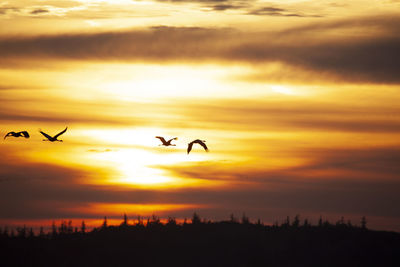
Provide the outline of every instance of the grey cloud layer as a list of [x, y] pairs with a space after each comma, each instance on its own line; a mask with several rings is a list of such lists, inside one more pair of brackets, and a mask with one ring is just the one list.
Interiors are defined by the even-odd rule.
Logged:
[[317, 24], [276, 33], [248, 33], [227, 29], [157, 27], [146, 30], [124, 32], [89, 34], [78, 34], [51, 36], [42, 36], [29, 38], [15, 37], [4, 37], [0, 39], [0, 56], [6, 59], [20, 59], [29, 58], [52, 59], [140, 61], [163, 62], [183, 61], [196, 62], [219, 61], [235, 61], [247, 63], [257, 63], [280, 62], [317, 73], [329, 73], [341, 80], [364, 82], [391, 83], [399, 83], [400, 42], [399, 33], [397, 26], [400, 22], [400, 17], [374, 19], [376, 28], [382, 28], [383, 34], [378, 36], [330, 38], [324, 31], [346, 30], [347, 26], [362, 28], [362, 26], [350, 21], [323, 25]]

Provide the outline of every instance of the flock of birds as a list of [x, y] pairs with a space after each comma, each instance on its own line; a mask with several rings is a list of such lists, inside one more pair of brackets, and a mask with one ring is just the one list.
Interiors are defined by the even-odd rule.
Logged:
[[[48, 141], [53, 142], [57, 141], [61, 142], [64, 140], [59, 140], [58, 137], [66, 132], [68, 127], [67, 126], [64, 130], [53, 136], [51, 136], [48, 134], [44, 132], [39, 129], [39, 132], [47, 139], [43, 139], [43, 141]], [[201, 145], [208, 153], [208, 148], [205, 143], [207, 141], [203, 140], [197, 139], [187, 144], [188, 145], [187, 150], [187, 154], [189, 154], [194, 144], [198, 144]], [[10, 136], [18, 138], [19, 137], [29, 138], [30, 136], [28, 132], [27, 131], [23, 131], [17, 132], [12, 131], [8, 133], [7, 133], [4, 138], [5, 139]], [[177, 137], [170, 139], [167, 141], [164, 137], [158, 136], [154, 137], [157, 138], [163, 143], [159, 145], [162, 146], [175, 146], [177, 145], [170, 143], [174, 140], [179, 139]]]

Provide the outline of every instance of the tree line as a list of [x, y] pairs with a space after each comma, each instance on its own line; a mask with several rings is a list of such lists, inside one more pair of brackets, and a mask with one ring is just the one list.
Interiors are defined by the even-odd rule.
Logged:
[[105, 216], [102, 225], [89, 231], [84, 219], [79, 226], [73, 225], [72, 220], [67, 221], [63, 219], [58, 226], [54, 220], [49, 231], [45, 231], [42, 225], [36, 234], [32, 227], [23, 226], [10, 229], [8, 226], [0, 227], [0, 237], [5, 238], [31, 238], [35, 237], [44, 238], [53, 238], [57, 236], [89, 234], [92, 232], [104, 231], [108, 229], [124, 228], [126, 229], [133, 228], [176, 227], [184, 227], [190, 224], [195, 226], [201, 225], [222, 224], [249, 225], [273, 229], [291, 229], [314, 228], [323, 228], [362, 229], [367, 230], [367, 221], [365, 216], [361, 217], [360, 225], [353, 224], [350, 220], [345, 221], [344, 217], [334, 223], [332, 223], [327, 220], [323, 220], [322, 215], [319, 219], [316, 225], [311, 224], [307, 218], [301, 221], [300, 215], [296, 215], [292, 220], [289, 215], [281, 224], [277, 221], [271, 225], [266, 225], [259, 219], [253, 222], [244, 213], [240, 219], [236, 218], [232, 213], [228, 220], [218, 221], [214, 221], [202, 218], [195, 212], [189, 221], [186, 217], [182, 222], [178, 222], [175, 217], [168, 217], [163, 223], [159, 216], [154, 215], [146, 218], [139, 215], [131, 225], [126, 214], [123, 215], [123, 221], [118, 225], [109, 225]]

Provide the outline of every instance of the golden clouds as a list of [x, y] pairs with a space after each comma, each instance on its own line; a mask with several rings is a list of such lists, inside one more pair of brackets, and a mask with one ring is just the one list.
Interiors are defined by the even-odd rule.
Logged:
[[[339, 21], [335, 23], [317, 24], [274, 32], [246, 32], [221, 28], [207, 28], [155, 27], [143, 30], [89, 34], [77, 34], [31, 37], [5, 37], [0, 40], [0, 54], [5, 60], [3, 65], [8, 65], [8, 61], [29, 59], [60, 60], [73, 60], [108, 61], [113, 60], [131, 62], [176, 63], [176, 62], [209, 63], [271, 64], [280, 63], [284, 69], [287, 66], [291, 68], [293, 73], [297, 71], [304, 72], [303, 78], [322, 73], [326, 79], [339, 80], [350, 82], [398, 83], [398, 60], [396, 52], [400, 46], [397, 26], [399, 22], [399, 17], [383, 18], [373, 17], [374, 25], [373, 30], [369, 30], [371, 18], [364, 18], [365, 25], [355, 21]], [[346, 33], [349, 27], [365, 33], [361, 36], [356, 36]], [[376, 29], [383, 29], [378, 36]], [[272, 77], [279, 76], [273, 72]], [[343, 32], [338, 36], [337, 31]]]
[[[28, 140], [8, 139], [0, 143], [3, 158], [0, 164], [0, 219], [82, 218], [110, 215], [119, 217], [124, 211], [134, 214], [155, 212], [185, 218], [198, 208], [206, 217], [217, 218], [235, 211], [267, 219], [300, 213], [318, 217], [322, 213], [371, 217], [400, 218], [399, 210], [390, 204], [397, 201], [400, 120], [399, 69], [399, 14], [385, 11], [387, 6], [375, 12], [369, 7], [355, 11], [357, 3], [335, 4], [294, 1], [229, 1], [69, 1], [34, 1], [0, 6], [0, 110], [1, 134], [14, 129], [28, 130], [32, 137]], [[68, 125], [63, 144], [42, 143], [38, 128], [51, 132], [57, 132]], [[200, 151], [186, 155], [187, 143], [198, 138], [206, 140], [211, 153]], [[158, 147], [157, 135], [178, 137], [177, 147]], [[10, 21], [15, 28], [8, 30], [1, 26]], [[139, 6], [132, 14], [132, 5]], [[381, 5], [374, 1], [373, 8]]]

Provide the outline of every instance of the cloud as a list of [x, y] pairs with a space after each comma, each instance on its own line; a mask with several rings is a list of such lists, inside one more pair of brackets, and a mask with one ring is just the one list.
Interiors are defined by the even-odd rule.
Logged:
[[40, 9], [36, 9], [30, 12], [30, 14], [36, 15], [40, 14], [47, 13], [50, 11], [46, 9], [38, 8]]
[[183, 3], [194, 3], [201, 4], [202, 6], [211, 8], [211, 10], [218, 11], [223, 11], [231, 9], [247, 9], [252, 4], [256, 2], [255, 0], [250, 0], [246, 1], [240, 0], [157, 0], [158, 2], [162, 2]]
[[[0, 107], [0, 121], [7, 122], [68, 123], [83, 123], [89, 125], [128, 125], [153, 126], [170, 128], [203, 129], [228, 129], [232, 131], [271, 131], [275, 132], [296, 131], [305, 131], [361, 133], [400, 133], [400, 121], [394, 116], [400, 112], [399, 108], [362, 102], [355, 104], [339, 104], [327, 101], [307, 101], [303, 99], [293, 100], [289, 102], [262, 100], [210, 100], [200, 103], [193, 103], [177, 100], [173, 103], [135, 103], [135, 113], [130, 112], [133, 104], [129, 103], [124, 104], [113, 102], [64, 100], [60, 104], [57, 99], [45, 99], [41, 100], [25, 98], [19, 99], [4, 98], [0, 96], [5, 104]], [[64, 107], [68, 112], [55, 112], [56, 107]], [[380, 103], [386, 103], [387, 99], [380, 99]], [[160, 113], [166, 118], [160, 121]]]
[[299, 100], [297, 101], [293, 100], [287, 103], [282, 102], [249, 100], [213, 101], [211, 100], [206, 103], [193, 103], [189, 105], [182, 104], [182, 113], [186, 118], [188, 128], [202, 128], [207, 127], [215, 129], [220, 129], [222, 124], [225, 129], [235, 130], [258, 131], [296, 131], [300, 130], [311, 131], [370, 133], [396, 133], [400, 131], [400, 121], [392, 116], [399, 112], [398, 108], [379, 106], [372, 107], [369, 103], [363, 104], [339, 105], [335, 103]]
[[[400, 154], [398, 148], [383, 148], [370, 149], [320, 149], [312, 152], [312, 160], [310, 164], [306, 164], [302, 166], [277, 170], [271, 170], [259, 168], [240, 167], [236, 164], [211, 163], [204, 165], [194, 165], [166, 167], [167, 170], [172, 171], [179, 177], [188, 177], [212, 180], [229, 180], [232, 188], [218, 191], [218, 194], [204, 192], [204, 204], [218, 203], [222, 206], [233, 206], [265, 208], [277, 208], [281, 210], [304, 211], [308, 213], [363, 214], [367, 216], [386, 216], [400, 219], [400, 211], [392, 204], [400, 200], [397, 189], [400, 185], [398, 178]], [[190, 192], [191, 197], [196, 198], [196, 193]], [[318, 169], [326, 172], [314, 172]]]
[[306, 17], [308, 16], [296, 13], [292, 13], [285, 9], [273, 7], [261, 7], [263, 8], [256, 9], [252, 11], [248, 12], [248, 14], [253, 15], [273, 16], [296, 17]]
[[[226, 218], [230, 213], [240, 214], [244, 212], [254, 218], [260, 217], [265, 221], [271, 221], [290, 215], [301, 214], [305, 216], [313, 215], [315, 220], [321, 214], [325, 216], [336, 216], [347, 215], [357, 219], [364, 215], [368, 218], [381, 217], [390, 222], [389, 227], [395, 228], [394, 222], [400, 220], [400, 212], [396, 205], [400, 200], [398, 190], [400, 183], [398, 179], [400, 154], [398, 147], [378, 147], [367, 149], [318, 149], [305, 151], [302, 156], [313, 159], [302, 166], [276, 170], [260, 167], [245, 166], [230, 162], [205, 162], [201, 164], [191, 163], [185, 166], [157, 166], [182, 178], [230, 181], [227, 186], [217, 188], [190, 188], [162, 190], [143, 189], [108, 185], [90, 185], [82, 183], [89, 176], [103, 175], [99, 169], [86, 170], [47, 164], [23, 162], [19, 164], [8, 155], [0, 164], [0, 219], [26, 219], [96, 218], [100, 215], [98, 210], [91, 212], [87, 207], [98, 204], [181, 204], [204, 207], [198, 210], [202, 216], [214, 219]], [[194, 209], [170, 212], [170, 216], [190, 217]], [[370, 219], [371, 226], [374, 227], [374, 220]], [[77, 206], [86, 208], [81, 210]]]
[[10, 12], [8, 11], [15, 12], [19, 12], [20, 10], [19, 8], [15, 7], [0, 7], [0, 15], [4, 15], [8, 13]]
[[[339, 80], [363, 82], [388, 83], [400, 83], [398, 62], [400, 58], [398, 51], [400, 44], [397, 26], [400, 21], [399, 17], [375, 19], [375, 28], [382, 27], [383, 33], [378, 37], [371, 32], [371, 36], [333, 38], [329, 37], [329, 32], [352, 27], [364, 28], [359, 22], [329, 24], [323, 25], [319, 24], [273, 33], [258, 33], [242, 32], [229, 29], [197, 28], [156, 27], [145, 30], [89, 34], [74, 34], [31, 37], [12, 37], [0, 39], [0, 55], [5, 59], [21, 59], [28, 58], [55, 59], [95, 60], [149, 61], [154, 62], [175, 62], [179, 61], [202, 62], [216, 61], [223, 62], [263, 63], [278, 62], [316, 73], [329, 73]], [[365, 28], [369, 25], [367, 21]], [[318, 30], [318, 34], [313, 34]]]
[[231, 9], [237, 9], [242, 8], [242, 6], [238, 6], [229, 4], [220, 4], [211, 6], [213, 9], [214, 10], [219, 11], [223, 11]]

